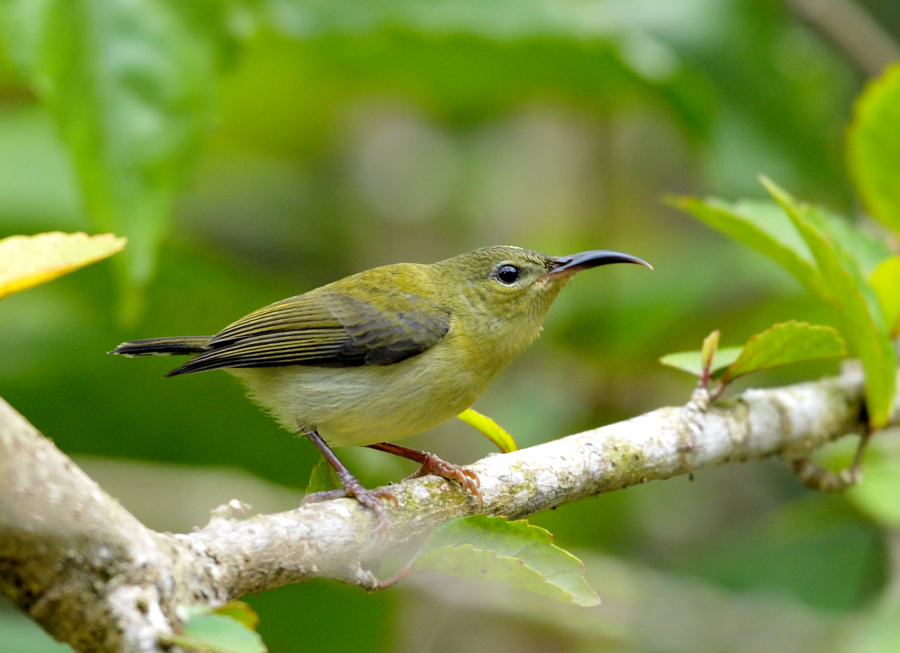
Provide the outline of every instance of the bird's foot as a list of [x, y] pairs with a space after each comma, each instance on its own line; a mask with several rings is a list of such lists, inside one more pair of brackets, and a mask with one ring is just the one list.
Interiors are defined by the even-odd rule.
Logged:
[[420, 469], [408, 478], [416, 478], [430, 474], [434, 474], [448, 480], [456, 481], [466, 490], [476, 497], [481, 508], [483, 504], [483, 498], [479, 490], [480, 480], [475, 473], [445, 461], [434, 455], [424, 451], [409, 448], [386, 442], [368, 445], [368, 447], [406, 458], [420, 464]]
[[390, 531], [387, 514], [380, 499], [392, 500], [395, 505], [399, 505], [398, 499], [390, 491], [376, 491], [365, 488], [359, 481], [353, 478], [353, 482], [348, 483], [345, 487], [332, 490], [322, 491], [307, 495], [301, 502], [301, 506], [308, 504], [342, 498], [354, 498], [361, 504], [374, 512], [379, 523], [378, 529], [386, 533]]
[[408, 478], [416, 478], [431, 474], [436, 475], [448, 480], [456, 481], [466, 490], [476, 497], [479, 503], [479, 507], [483, 507], [483, 499], [480, 489], [480, 478], [473, 472], [448, 462], [433, 454], [427, 453], [419, 469]]
[[365, 488], [356, 477], [352, 475], [336, 456], [318, 432], [313, 429], [304, 433], [316, 447], [325, 459], [334, 469], [343, 484], [343, 488], [319, 492], [308, 495], [301, 501], [301, 506], [308, 503], [348, 497], [355, 498], [360, 504], [371, 509], [375, 514], [378, 520], [378, 529], [386, 535], [390, 530], [386, 512], [380, 500], [385, 498], [393, 501], [395, 505], [399, 505], [397, 498], [388, 491], [375, 491]]

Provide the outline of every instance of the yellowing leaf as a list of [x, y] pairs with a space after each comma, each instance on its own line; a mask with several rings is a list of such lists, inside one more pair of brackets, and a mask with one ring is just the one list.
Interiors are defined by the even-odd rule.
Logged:
[[13, 236], [0, 240], [0, 298], [13, 293], [50, 280], [121, 251], [125, 245], [126, 239], [107, 234], [92, 236], [82, 233], [71, 233], [52, 232], [30, 236]]
[[518, 450], [517, 444], [511, 435], [490, 418], [477, 412], [470, 408], [457, 416], [461, 420], [480, 431], [489, 439], [496, 444], [502, 452], [507, 453]]

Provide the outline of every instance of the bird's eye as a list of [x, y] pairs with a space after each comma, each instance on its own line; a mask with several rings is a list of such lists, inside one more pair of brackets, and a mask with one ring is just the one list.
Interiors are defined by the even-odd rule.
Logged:
[[497, 279], [502, 283], [507, 285], [511, 285], [517, 282], [520, 277], [520, 270], [515, 265], [509, 264], [503, 264], [497, 269], [496, 274]]

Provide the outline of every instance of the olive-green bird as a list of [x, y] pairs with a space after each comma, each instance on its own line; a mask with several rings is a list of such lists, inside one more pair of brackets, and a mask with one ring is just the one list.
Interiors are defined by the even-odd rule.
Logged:
[[314, 500], [350, 495], [375, 511], [383, 526], [386, 522], [379, 496], [397, 501], [390, 493], [367, 491], [336, 457], [330, 447], [368, 446], [415, 460], [423, 466], [416, 475], [432, 473], [457, 481], [480, 499], [478, 476], [427, 453], [383, 442], [421, 433], [465, 411], [480, 397], [498, 374], [539, 335], [544, 317], [559, 292], [576, 272], [605, 264], [634, 263], [651, 267], [636, 256], [599, 249], [560, 258], [511, 246], [487, 247], [432, 264], [395, 264], [368, 270], [259, 309], [212, 336], [163, 337], [122, 343], [111, 353], [129, 356], [156, 355], [195, 355], [192, 359], [170, 372], [167, 377], [222, 368], [243, 380], [252, 398], [290, 431], [305, 434], [335, 468], [345, 489], [310, 496]]

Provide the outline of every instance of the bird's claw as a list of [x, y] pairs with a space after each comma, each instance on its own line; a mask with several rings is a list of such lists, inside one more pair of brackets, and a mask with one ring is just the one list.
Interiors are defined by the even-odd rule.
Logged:
[[341, 488], [326, 491], [322, 491], [307, 495], [301, 502], [301, 506], [312, 503], [342, 498], [354, 498], [361, 504], [374, 512], [379, 523], [378, 529], [386, 534], [390, 531], [387, 513], [382, 504], [381, 499], [387, 499], [393, 502], [395, 506], [400, 506], [397, 497], [388, 491], [379, 491], [369, 490], [357, 482]]
[[431, 474], [439, 476], [445, 479], [457, 482], [477, 499], [479, 503], [479, 507], [483, 507], [483, 498], [480, 492], [480, 478], [473, 472], [448, 462], [432, 454], [426, 454], [425, 461], [417, 471], [408, 478], [416, 478]]

